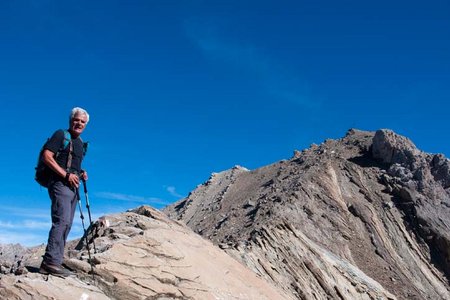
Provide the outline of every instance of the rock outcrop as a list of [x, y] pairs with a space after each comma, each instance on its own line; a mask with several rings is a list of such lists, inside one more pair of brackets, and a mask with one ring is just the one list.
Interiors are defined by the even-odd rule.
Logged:
[[20, 275], [25, 272], [24, 257], [30, 257], [34, 251], [33, 249], [30, 249], [19, 244], [13, 244], [1, 245], [0, 243], [0, 274], [11, 274]]
[[[418, 150], [411, 141], [388, 130], [373, 132], [350, 130], [343, 139], [326, 141], [302, 151], [295, 151], [293, 157], [255, 170], [249, 170], [239, 166], [213, 175], [185, 198], [165, 209], [164, 213], [146, 206], [140, 207], [124, 213], [105, 216], [91, 227], [87, 236], [69, 243], [64, 264], [77, 274], [65, 279], [37, 273], [45, 247], [26, 248], [19, 245], [0, 245], [0, 299], [212, 299], [446, 299], [450, 299], [450, 161], [441, 154], [428, 154]], [[89, 257], [86, 245], [92, 250]]]
[[294, 152], [294, 157], [251, 171], [238, 166], [230, 170], [214, 174], [185, 198], [163, 210], [172, 218], [182, 221], [195, 231], [223, 249], [259, 275], [298, 299], [450, 299], [450, 161], [441, 154], [431, 155], [418, 150], [411, 141], [388, 130], [373, 132], [350, 130], [341, 140], [327, 140], [320, 145], [312, 145], [309, 149]]
[[109, 223], [108, 227], [96, 225], [89, 235], [89, 241], [93, 234], [97, 235], [95, 242], [97, 253], [93, 252], [93, 243], [90, 243], [92, 261], [95, 265], [94, 276], [90, 273], [91, 267], [88, 261], [88, 254], [83, 240], [72, 242], [64, 264], [75, 271], [77, 275], [63, 279], [49, 275], [42, 275], [36, 272], [45, 248], [41, 247], [22, 252], [21, 265], [27, 266], [19, 277], [11, 273], [0, 275], [0, 299], [65, 299], [85, 300], [90, 299], [227, 299], [291, 299], [289, 295], [285, 295], [275, 287], [261, 279], [234, 259], [208, 241], [195, 234], [187, 227], [171, 220], [159, 211], [144, 206], [125, 213], [106, 216], [104, 224]]

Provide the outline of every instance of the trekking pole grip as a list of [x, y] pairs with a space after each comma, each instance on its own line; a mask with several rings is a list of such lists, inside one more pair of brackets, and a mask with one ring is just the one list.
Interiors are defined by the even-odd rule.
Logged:
[[86, 181], [83, 177], [82, 179], [84, 190], [85, 195], [87, 192], [87, 188]]

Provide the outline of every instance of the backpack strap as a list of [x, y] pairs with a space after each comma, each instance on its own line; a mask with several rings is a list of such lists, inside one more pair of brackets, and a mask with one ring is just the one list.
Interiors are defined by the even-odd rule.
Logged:
[[89, 143], [90, 142], [83, 142], [83, 157], [87, 154]]
[[70, 139], [69, 146], [69, 152], [67, 162], [67, 166], [66, 170], [69, 171], [72, 163], [73, 151], [73, 145], [71, 140]]
[[72, 163], [73, 151], [73, 145], [70, 133], [69, 131], [65, 130], [64, 133], [64, 138], [62, 148], [62, 150], [64, 150], [68, 147], [69, 147], [69, 151], [66, 168], [66, 171], [69, 171]]
[[62, 149], [65, 150], [71, 141], [71, 136], [69, 131], [65, 130], [64, 131], [64, 137]]

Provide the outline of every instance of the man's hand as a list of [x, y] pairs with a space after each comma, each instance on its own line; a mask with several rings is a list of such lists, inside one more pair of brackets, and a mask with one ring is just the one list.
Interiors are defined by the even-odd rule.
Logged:
[[70, 187], [74, 187], [78, 188], [79, 186], [79, 179], [77, 175], [72, 173], [70, 173], [68, 177], [67, 181]]

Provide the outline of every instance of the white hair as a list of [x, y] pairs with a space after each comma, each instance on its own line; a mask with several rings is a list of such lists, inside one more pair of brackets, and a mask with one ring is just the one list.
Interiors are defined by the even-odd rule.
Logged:
[[82, 108], [78, 107], [76, 107], [72, 109], [69, 117], [69, 120], [72, 120], [73, 117], [78, 114], [84, 114], [86, 117], [86, 125], [89, 121], [89, 115], [87, 111]]

